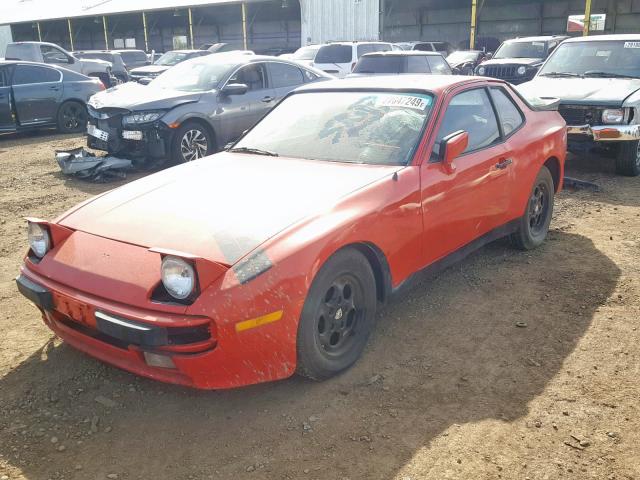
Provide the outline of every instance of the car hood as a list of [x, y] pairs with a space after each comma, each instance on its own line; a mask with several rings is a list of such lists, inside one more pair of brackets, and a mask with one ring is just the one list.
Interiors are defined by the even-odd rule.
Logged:
[[130, 70], [130, 73], [139, 75], [152, 74], [159, 74], [171, 68], [171, 66], [159, 65], [146, 65], [148, 66], [134, 68]]
[[196, 92], [185, 92], [174, 90], [156, 88], [151, 85], [146, 86], [133, 82], [129, 82], [116, 86], [92, 96], [88, 105], [95, 109], [110, 108], [120, 108], [130, 110], [157, 109], [170, 109], [182, 104], [196, 102], [200, 99], [202, 93]]
[[58, 220], [61, 225], [98, 236], [144, 247], [169, 249], [198, 256], [225, 265], [232, 265], [270, 238], [303, 219], [333, 208], [340, 199], [357, 190], [397, 171], [403, 167], [350, 164], [258, 156], [224, 152], [207, 158], [172, 168], [126, 185], [96, 198]]
[[502, 59], [493, 59], [485, 61], [480, 64], [481, 66], [500, 65], [517, 65], [532, 66], [542, 64], [544, 61], [544, 59], [536, 58], [506, 58]]
[[604, 106], [621, 106], [627, 97], [640, 89], [640, 79], [592, 78], [573, 78], [543, 77], [537, 76], [532, 81], [522, 84], [516, 88], [527, 98], [544, 97], [554, 97], [560, 99], [561, 104], [574, 104]]

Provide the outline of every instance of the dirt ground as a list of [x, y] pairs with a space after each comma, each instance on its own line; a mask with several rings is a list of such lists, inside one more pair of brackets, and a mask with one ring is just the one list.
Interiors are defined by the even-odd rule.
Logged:
[[0, 480], [12, 479], [397, 479], [640, 479], [640, 180], [614, 176], [611, 162], [593, 157], [570, 160], [569, 174], [601, 184], [602, 192], [563, 192], [558, 199], [550, 239], [541, 249], [527, 254], [513, 250], [505, 240], [494, 243], [430, 281], [425, 282], [379, 313], [376, 331], [363, 358], [347, 374], [320, 384], [298, 378], [233, 391], [200, 392], [144, 380], [97, 362], [60, 343], [42, 323], [36, 309], [17, 293], [13, 280], [26, 247], [25, 215], [51, 218], [84, 199], [115, 185], [95, 185], [63, 178], [53, 160], [53, 150], [81, 145], [81, 137], [40, 134], [0, 138]]

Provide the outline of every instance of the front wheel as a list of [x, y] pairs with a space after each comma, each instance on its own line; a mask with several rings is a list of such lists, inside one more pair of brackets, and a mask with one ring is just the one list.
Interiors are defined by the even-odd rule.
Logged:
[[546, 238], [549, 228], [553, 213], [555, 189], [553, 179], [549, 170], [543, 166], [538, 175], [534, 183], [524, 215], [520, 218], [517, 230], [511, 237], [512, 241], [517, 248], [524, 250], [530, 250], [536, 248], [542, 244]]
[[58, 111], [57, 122], [57, 128], [62, 133], [77, 133], [85, 131], [88, 118], [86, 108], [83, 104], [75, 101], [67, 101], [61, 105]]
[[361, 253], [353, 249], [345, 249], [332, 256], [319, 271], [310, 288], [301, 315], [297, 337], [297, 373], [310, 379], [323, 380], [331, 377], [349, 368], [362, 354], [374, 325], [377, 302], [375, 278], [370, 264]]
[[174, 163], [184, 163], [197, 160], [214, 153], [214, 141], [212, 136], [208, 130], [198, 123], [192, 122], [186, 122], [177, 130], [174, 139], [172, 151], [172, 159]]
[[627, 142], [621, 142], [617, 155], [616, 162], [616, 173], [620, 175], [629, 176], [636, 176], [640, 175], [640, 141], [629, 141]]

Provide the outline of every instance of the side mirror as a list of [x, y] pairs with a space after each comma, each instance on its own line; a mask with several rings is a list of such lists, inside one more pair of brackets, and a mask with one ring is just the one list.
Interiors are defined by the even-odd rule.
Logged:
[[221, 91], [221, 93], [228, 96], [239, 95], [243, 95], [247, 93], [249, 89], [248, 85], [244, 84], [238, 84], [230, 83], [225, 86]]
[[147, 84], [151, 83], [152, 79], [148, 77], [143, 77], [139, 79], [138, 82], [139, 83], [143, 85], [149, 85]]
[[467, 149], [469, 137], [467, 131], [459, 130], [443, 138], [440, 143], [440, 159], [444, 168], [447, 173], [451, 174], [456, 171], [456, 167], [454, 161], [457, 158]]

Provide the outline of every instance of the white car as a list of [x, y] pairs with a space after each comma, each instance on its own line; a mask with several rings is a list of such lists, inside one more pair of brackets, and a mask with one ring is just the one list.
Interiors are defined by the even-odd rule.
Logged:
[[291, 54], [283, 54], [278, 57], [283, 58], [290, 60], [295, 61], [309, 67], [313, 66], [313, 63], [318, 52], [322, 45], [308, 45], [300, 48], [295, 52]]
[[361, 56], [368, 53], [387, 51], [393, 50], [392, 44], [385, 42], [372, 42], [364, 41], [362, 42], [337, 42], [331, 43], [321, 46], [316, 55], [314, 60], [313, 67], [340, 78], [343, 78], [350, 74]]

